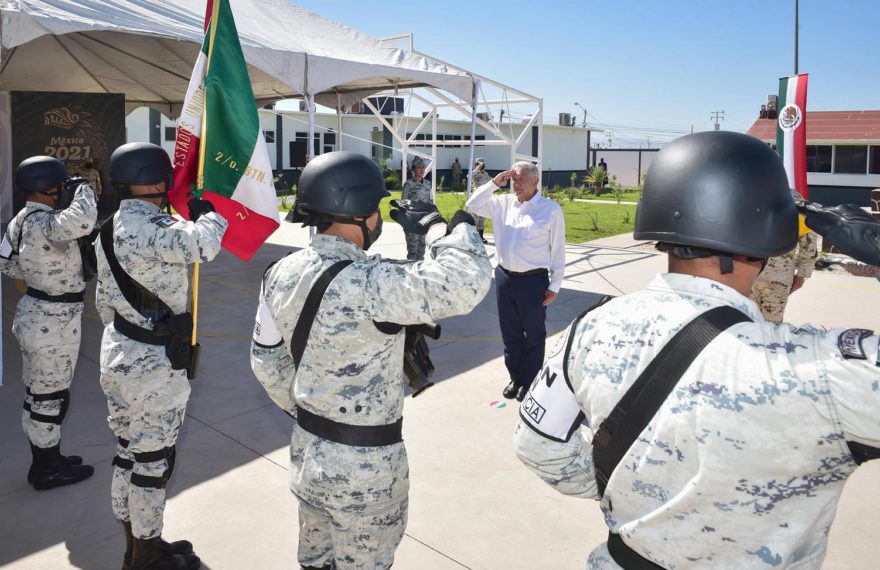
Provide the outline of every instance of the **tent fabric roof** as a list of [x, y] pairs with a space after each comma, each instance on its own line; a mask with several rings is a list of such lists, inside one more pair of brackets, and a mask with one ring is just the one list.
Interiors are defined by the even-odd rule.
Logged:
[[[820, 141], [873, 141], [880, 140], [880, 110], [866, 110], [864, 111], [808, 111], [806, 115], [807, 142]], [[776, 119], [757, 119], [747, 132], [747, 134], [768, 142], [776, 142]]]
[[[87, 3], [76, 0], [0, 0], [0, 44], [4, 50], [0, 67], [0, 90], [108, 92], [125, 93], [129, 108], [150, 105], [170, 116], [177, 116], [203, 38], [204, 0], [97, 0]], [[319, 103], [336, 108], [338, 100], [346, 107], [368, 95], [384, 90], [432, 85], [469, 102], [473, 100], [473, 77], [422, 55], [389, 46], [367, 35], [282, 0], [230, 0], [258, 103], [312, 94]]]

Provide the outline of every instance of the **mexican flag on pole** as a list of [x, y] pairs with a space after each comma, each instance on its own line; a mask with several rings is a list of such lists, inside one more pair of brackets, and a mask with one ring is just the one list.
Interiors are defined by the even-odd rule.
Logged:
[[808, 73], [794, 76], [780, 78], [780, 85], [777, 105], [778, 109], [777, 134], [776, 149], [783, 161], [788, 177], [790, 187], [796, 189], [805, 199], [809, 199], [807, 183], [806, 152], [806, 110]]
[[[260, 126], [254, 96], [230, 6], [228, 0], [209, 0], [205, 38], [190, 81], [179, 123], [173, 159], [174, 167], [174, 183], [169, 199], [176, 211], [188, 218], [187, 202], [203, 188], [203, 198], [211, 201], [229, 225], [222, 242], [223, 247], [246, 262], [279, 226], [278, 206], [269, 156]], [[203, 170], [203, 181], [198, 180], [199, 170]]]

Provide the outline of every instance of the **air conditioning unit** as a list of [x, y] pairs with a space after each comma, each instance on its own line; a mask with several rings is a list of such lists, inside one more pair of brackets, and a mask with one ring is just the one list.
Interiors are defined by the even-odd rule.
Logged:
[[480, 119], [486, 122], [492, 122], [492, 117], [491, 113], [487, 112], [480, 112], [482, 113], [477, 113], [476, 116]]
[[573, 126], [573, 122], [571, 113], [559, 112], [559, 120], [558, 124], [561, 126]]

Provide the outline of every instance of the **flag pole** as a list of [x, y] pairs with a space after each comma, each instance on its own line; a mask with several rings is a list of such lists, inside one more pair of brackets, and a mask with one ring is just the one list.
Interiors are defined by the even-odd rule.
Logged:
[[[205, 95], [203, 99], [198, 165], [197, 171], [196, 186], [194, 197], [199, 199], [203, 196], [204, 188], [204, 173], [207, 137], [207, 85], [205, 85]], [[195, 263], [193, 267], [192, 288], [192, 306], [193, 328], [191, 340], [191, 345], [196, 347], [197, 341], [200, 263]], [[219, 5], [222, 0], [209, 0], [211, 9], [210, 35], [205, 73], [206, 79], [210, 68], [219, 9]]]

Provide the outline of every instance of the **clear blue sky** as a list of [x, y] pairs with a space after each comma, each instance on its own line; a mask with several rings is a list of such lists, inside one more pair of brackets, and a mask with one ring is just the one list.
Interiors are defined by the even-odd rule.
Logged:
[[[652, 143], [676, 137], [636, 129], [704, 130], [713, 128], [710, 112], [724, 109], [723, 129], [745, 131], [751, 125], [767, 95], [778, 91], [778, 77], [793, 74], [794, 0], [683, 0], [551, 1], [540, 3], [515, 0], [388, 2], [341, 0], [292, 0], [303, 7], [379, 38], [413, 32], [417, 50], [544, 98], [546, 122], [555, 122], [558, 112], [573, 112], [580, 122], [583, 113], [572, 104], [576, 101], [587, 107], [591, 124], [612, 124], [614, 145], [644, 141], [650, 135]], [[851, 110], [880, 109], [880, 55], [876, 46], [880, 15], [880, 0], [800, 0], [800, 73], [809, 73], [808, 110]], [[606, 137], [597, 134], [596, 141], [603, 144]]]

